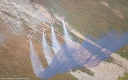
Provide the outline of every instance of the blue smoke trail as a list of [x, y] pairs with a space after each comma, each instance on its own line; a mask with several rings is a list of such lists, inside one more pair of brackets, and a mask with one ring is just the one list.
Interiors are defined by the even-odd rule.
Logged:
[[74, 45], [67, 44], [66, 40], [63, 44], [62, 44], [60, 49], [57, 53], [52, 60], [52, 61], [48, 68], [45, 69], [45, 70], [38, 73], [39, 75], [38, 77], [42, 78], [46, 78], [46, 79], [51, 77], [57, 74], [59, 74], [69, 71], [70, 69], [74, 69], [86, 67], [93, 67], [97, 66], [100, 62], [105, 60], [105, 59], [109, 58], [110, 55], [114, 52], [118, 50], [122, 47], [126, 45], [127, 43], [128, 45], [128, 32], [126, 32], [123, 36], [119, 37], [116, 36], [118, 36], [116, 32], [110, 31], [107, 35], [102, 38], [100, 38], [97, 40], [96, 40], [92, 38], [91, 39], [93, 40], [90, 40], [89, 36], [87, 37], [81, 45], [73, 44]]
[[43, 31], [42, 38], [42, 44], [45, 57], [48, 63], [48, 65], [50, 65], [52, 61], [52, 56], [51, 58], [52, 52], [48, 45], [45, 37], [44, 33]]
[[55, 34], [53, 25], [51, 23], [51, 28], [52, 40], [52, 47], [55, 54], [60, 50], [60, 45], [57, 39]]
[[91, 67], [98, 65], [101, 61], [103, 61], [109, 57], [112, 53], [118, 50], [122, 47], [126, 45], [127, 43], [128, 45], [128, 32], [126, 32], [123, 36], [118, 39], [117, 38], [118, 34], [117, 36], [115, 32], [114, 31], [115, 34], [112, 33], [114, 32], [110, 32], [109, 34], [108, 32], [108, 35], [101, 39], [97, 42], [94, 42], [100, 46], [100, 48], [99, 48], [91, 44], [90, 43], [88, 48], [86, 44], [87, 43], [89, 42], [84, 41], [82, 45], [89, 50], [92, 54], [96, 55], [96, 57], [90, 60], [87, 64], [90, 68]]
[[117, 40], [108, 47], [106, 48], [112, 52], [114, 52], [118, 50], [128, 43], [128, 32], [126, 32], [121, 38]]
[[40, 77], [40, 73], [44, 71], [44, 67], [43, 69], [41, 62], [38, 57], [37, 54], [36, 54], [34, 49], [33, 46], [31, 39], [30, 40], [30, 57], [33, 69], [33, 70], [37, 77]]

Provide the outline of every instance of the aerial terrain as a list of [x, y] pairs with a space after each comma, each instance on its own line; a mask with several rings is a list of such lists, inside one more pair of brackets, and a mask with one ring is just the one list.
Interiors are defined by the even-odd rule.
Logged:
[[[68, 31], [71, 36], [74, 40], [75, 43], [76, 41], [79, 45], [80, 44], [85, 40], [86, 36], [90, 35], [93, 39], [98, 40], [96, 39], [101, 38], [105, 35], [111, 31], [114, 31], [118, 34], [115, 34], [121, 36], [124, 34], [128, 31], [128, 0], [0, 0], [0, 80], [13, 80], [17, 80], [22, 78], [22, 80], [42, 80], [34, 74], [33, 67], [31, 62], [30, 53], [30, 42], [28, 36], [30, 35], [34, 36], [31, 39], [35, 50], [44, 68], [48, 68], [48, 64], [41, 44], [42, 40], [42, 31], [40, 30], [42, 27], [45, 29], [45, 33], [48, 44], [52, 50], [51, 36], [51, 32], [50, 21], [51, 21], [55, 22], [53, 24], [56, 36], [60, 44], [63, 44], [64, 40], [64, 36], [61, 18], [61, 16], [65, 16], [65, 23]], [[92, 67], [84, 67], [70, 70], [61, 74], [57, 74], [47, 80], [128, 80], [128, 44], [126, 44], [118, 50], [117, 51], [112, 53], [108, 58], [101, 62], [97, 65]], [[107, 39], [103, 42], [106, 43]]]

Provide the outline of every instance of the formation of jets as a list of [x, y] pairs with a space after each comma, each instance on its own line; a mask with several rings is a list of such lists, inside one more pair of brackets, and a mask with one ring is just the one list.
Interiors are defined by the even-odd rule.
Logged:
[[[63, 16], [61, 16], [62, 20], [64, 20], [66, 18]], [[33, 36], [29, 35], [27, 37], [31, 39]], [[52, 25], [54, 22], [52, 21], [48, 22]], [[45, 31], [45, 29], [43, 28], [39, 29], [42, 31]]]

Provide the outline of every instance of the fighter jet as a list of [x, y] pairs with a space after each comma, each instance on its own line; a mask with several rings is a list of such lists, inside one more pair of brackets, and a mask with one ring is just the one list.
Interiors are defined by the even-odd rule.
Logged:
[[52, 25], [54, 22], [52, 21], [48, 22]]
[[31, 39], [33, 36], [29, 35], [27, 37]]
[[45, 31], [45, 29], [43, 28], [40, 29], [41, 31]]
[[64, 21], [65, 17], [64, 16], [61, 17]]

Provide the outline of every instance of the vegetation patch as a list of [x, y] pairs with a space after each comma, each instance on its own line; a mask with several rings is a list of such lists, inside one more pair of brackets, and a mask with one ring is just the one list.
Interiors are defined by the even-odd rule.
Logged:
[[123, 76], [118, 78], [118, 80], [128, 80], [128, 72], [123, 74], [125, 75]]

